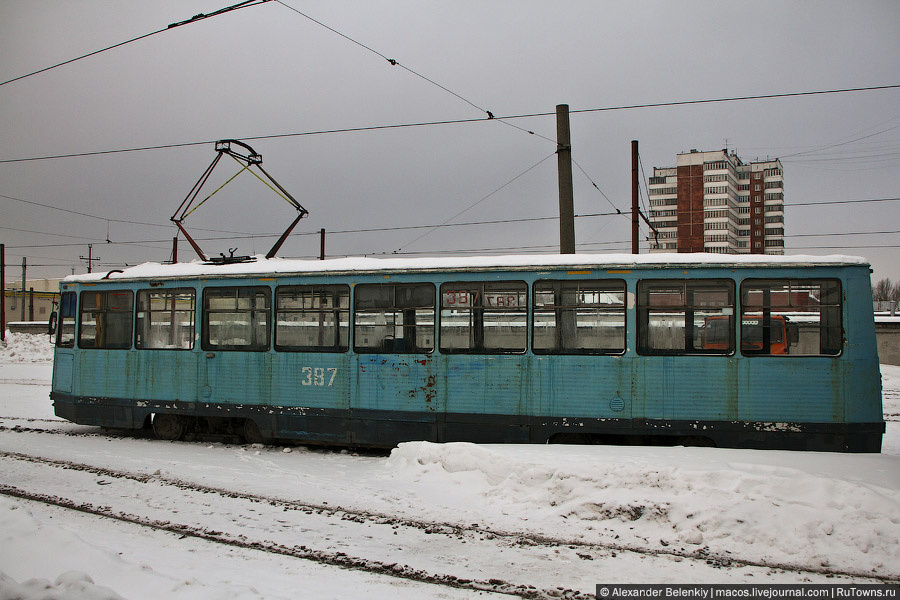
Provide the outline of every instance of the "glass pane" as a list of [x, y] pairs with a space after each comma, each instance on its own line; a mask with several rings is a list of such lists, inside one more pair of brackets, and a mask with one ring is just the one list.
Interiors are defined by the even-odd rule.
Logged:
[[840, 355], [843, 339], [841, 312], [841, 288], [839, 280], [746, 280], [742, 286], [742, 297], [744, 304], [741, 321], [741, 349], [744, 354], [783, 355]]
[[441, 349], [446, 352], [490, 353], [495, 352], [523, 352], [527, 345], [527, 287], [525, 282], [473, 282], [444, 284], [441, 289]]
[[244, 288], [210, 288], [205, 291], [204, 300], [207, 309], [204, 314], [204, 345], [205, 349], [224, 350], [244, 350], [263, 351], [268, 349], [269, 321], [269, 307], [270, 289], [262, 287], [248, 287]]
[[276, 345], [276, 349], [283, 351], [340, 352], [348, 350], [349, 332], [349, 286], [341, 285], [332, 286], [285, 286], [277, 288]]
[[195, 291], [191, 289], [176, 289], [174, 290], [141, 290], [138, 294], [138, 302], [136, 346], [141, 349], [189, 349], [193, 347], [195, 327], [194, 323], [195, 311]]
[[423, 353], [434, 351], [434, 310], [435, 293], [433, 284], [378, 284], [357, 286], [355, 293], [355, 349], [359, 352], [398, 353]]
[[535, 282], [534, 293], [535, 301], [533, 329], [535, 353], [622, 353], [625, 347], [625, 312], [624, 308], [625, 284], [621, 281], [544, 281]]
[[132, 346], [133, 306], [133, 295], [131, 291], [106, 291], [102, 292], [82, 292], [81, 328], [79, 335], [79, 347], [84, 348], [111, 349], [126, 349]]
[[649, 354], [731, 354], [734, 350], [734, 283], [729, 280], [705, 280], [661, 281], [647, 280], [638, 283], [638, 343], [640, 353]]

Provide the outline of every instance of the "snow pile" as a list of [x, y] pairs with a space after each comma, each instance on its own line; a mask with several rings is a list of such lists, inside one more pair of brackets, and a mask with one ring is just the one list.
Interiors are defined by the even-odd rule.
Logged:
[[122, 597], [105, 587], [97, 586], [87, 574], [77, 571], [71, 571], [61, 574], [52, 585], [49, 581], [42, 579], [32, 579], [19, 583], [0, 571], [0, 600], [122, 600]]
[[15, 333], [7, 330], [5, 334], [6, 338], [4, 343], [0, 344], [0, 362], [13, 363], [40, 362], [48, 362], [53, 360], [53, 346], [50, 338], [47, 334]]
[[[497, 446], [411, 442], [396, 448], [387, 462], [392, 476], [441, 491], [432, 499], [438, 503], [465, 502], [474, 512], [469, 516], [507, 515], [489, 525], [500, 529], [527, 526], [547, 535], [628, 546], [648, 546], [684, 552], [708, 551], [716, 555], [770, 563], [836, 568], [861, 573], [871, 572], [900, 577], [900, 474], [895, 472], [896, 458], [877, 455], [853, 456], [822, 453], [799, 453], [698, 448], [670, 448], [664, 455], [654, 448], [581, 447], [557, 450], [553, 447]], [[853, 473], [862, 460], [867, 462], [869, 476]], [[461, 492], [456, 501], [452, 497], [454, 490]]]

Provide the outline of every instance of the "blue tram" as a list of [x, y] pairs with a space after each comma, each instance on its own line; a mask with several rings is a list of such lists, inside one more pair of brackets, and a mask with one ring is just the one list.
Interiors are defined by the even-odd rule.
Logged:
[[69, 276], [61, 284], [51, 396], [57, 415], [76, 423], [114, 428], [149, 428], [163, 440], [208, 433], [239, 434], [252, 443], [277, 439], [333, 445], [388, 447], [410, 440], [530, 443], [623, 443], [879, 452], [884, 426], [868, 263], [852, 257], [660, 255], [582, 255], [407, 259], [354, 258], [310, 261], [259, 258], [242, 264], [146, 264], [115, 273]]

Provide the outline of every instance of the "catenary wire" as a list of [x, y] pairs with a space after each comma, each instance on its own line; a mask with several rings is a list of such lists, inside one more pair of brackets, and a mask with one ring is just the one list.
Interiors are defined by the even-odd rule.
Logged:
[[[900, 88], [900, 84], [888, 85], [776, 94], [681, 101], [651, 103], [570, 110], [570, 114], [653, 108], [724, 102], [760, 100], [828, 94], [884, 90]], [[383, 130], [484, 122], [493, 120], [487, 117], [478, 118], [438, 120], [408, 123], [343, 128], [324, 130], [241, 137], [241, 140], [252, 141], [306, 136]], [[111, 154], [187, 147], [214, 144], [217, 140], [200, 141], [116, 149], [22, 158], [0, 159], [0, 164], [104, 155]], [[494, 117], [498, 120], [556, 116], [555, 111]]]
[[6, 81], [0, 82], [1, 86], [33, 76], [110, 50], [147, 38], [177, 27], [181, 26], [231, 11], [268, 2], [270, 0], [247, 0], [234, 5], [218, 10], [208, 14], [201, 13], [189, 19], [179, 22], [171, 24], [164, 28], [132, 38], [92, 52], [40, 69], [30, 73], [15, 77]]

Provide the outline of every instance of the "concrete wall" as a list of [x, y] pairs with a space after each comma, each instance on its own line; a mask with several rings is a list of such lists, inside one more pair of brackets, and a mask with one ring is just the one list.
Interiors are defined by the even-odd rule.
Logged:
[[900, 366], [900, 317], [876, 317], [875, 324], [877, 342], [879, 359], [880, 363]]

